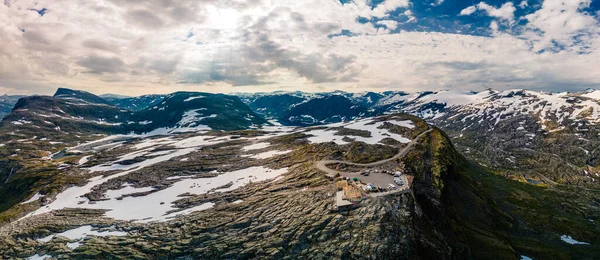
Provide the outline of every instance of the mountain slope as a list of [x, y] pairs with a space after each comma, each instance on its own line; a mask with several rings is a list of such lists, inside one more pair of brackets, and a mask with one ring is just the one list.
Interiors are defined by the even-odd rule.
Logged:
[[159, 128], [171, 131], [183, 131], [197, 129], [232, 130], [243, 129], [267, 123], [253, 112], [236, 97], [218, 94], [187, 92], [180, 92], [169, 95], [155, 106], [137, 111], [130, 111], [113, 106], [103, 99], [88, 92], [60, 88], [53, 97], [41, 96], [34, 96], [22, 98], [18, 101], [10, 114], [5, 117], [0, 126], [6, 132], [10, 132], [11, 136], [5, 136], [5, 141], [17, 138], [25, 139], [35, 137], [39, 139], [52, 137], [58, 141], [65, 141], [71, 135], [110, 134], [134, 132], [138, 133], [151, 132]]
[[304, 126], [347, 121], [361, 117], [367, 116], [369, 112], [366, 107], [353, 102], [349, 99], [340, 95], [333, 95], [325, 97], [312, 99], [294, 106], [280, 116], [279, 121], [285, 125], [297, 125]]
[[66, 88], [58, 88], [54, 95], [55, 98], [59, 98], [65, 100], [74, 100], [86, 102], [92, 104], [98, 104], [111, 105], [106, 100], [100, 97], [85, 91], [68, 89]]
[[[20, 180], [39, 178], [19, 204], [0, 214], [0, 220], [12, 220], [0, 228], [0, 251], [3, 257], [28, 257], [34, 254], [78, 258], [245, 258], [282, 258], [299, 256], [309, 258], [362, 258], [366, 256], [388, 259], [479, 259], [483, 258], [516, 259], [523, 255], [537, 259], [554, 258], [593, 258], [600, 244], [599, 228], [591, 220], [598, 219], [598, 204], [589, 204], [589, 199], [598, 193], [572, 193], [568, 190], [544, 188], [507, 180], [469, 162], [455, 150], [447, 135], [414, 116], [396, 114], [319, 127], [269, 132], [250, 130], [243, 132], [212, 132], [162, 136], [129, 136], [126, 140], [114, 137], [71, 148], [85, 153], [34, 165]], [[413, 178], [411, 191], [369, 198], [357, 204], [358, 208], [347, 212], [333, 211], [331, 205], [337, 191], [336, 184], [314, 166], [323, 159], [371, 163], [370, 170], [402, 171]], [[564, 234], [590, 245], [572, 245], [560, 240]], [[328, 166], [339, 171], [354, 171], [356, 166], [339, 164]], [[408, 153], [393, 160], [384, 160], [408, 147]], [[70, 235], [89, 229], [101, 236]], [[19, 221], [14, 221], [27, 213], [32, 213]]]
[[[216, 130], [242, 130], [259, 127], [267, 122], [253, 112], [236, 97], [203, 93], [182, 92], [173, 94], [155, 107], [139, 111], [124, 110], [107, 104], [92, 94], [85, 92], [60, 89], [54, 97], [44, 96], [34, 96], [21, 98], [10, 113], [0, 123], [0, 197], [4, 198], [0, 203], [0, 211], [7, 209], [20, 201], [28, 193], [20, 193], [24, 190], [28, 190], [42, 182], [50, 190], [62, 188], [62, 182], [53, 180], [55, 174], [58, 174], [56, 164], [48, 169], [45, 160], [59, 159], [72, 156], [81, 152], [63, 150], [107, 135], [124, 134], [166, 135], [176, 132], [191, 132]], [[69, 180], [78, 179], [79, 176]], [[29, 176], [34, 173], [35, 177]]]
[[[286, 116], [280, 116], [279, 122], [289, 125], [316, 125], [335, 120], [342, 120], [342, 117], [332, 117], [341, 111], [328, 111], [327, 106], [342, 107], [347, 110], [353, 104], [362, 104], [364, 113], [353, 114], [343, 120], [350, 120], [357, 117], [402, 112], [414, 114], [447, 131], [461, 152], [465, 154], [471, 159], [505, 173], [508, 178], [541, 185], [550, 185], [561, 184], [597, 188], [600, 183], [599, 150], [600, 96], [600, 91], [589, 91], [577, 93], [549, 93], [517, 89], [504, 91], [488, 90], [480, 92], [464, 91], [428, 91], [411, 94], [402, 92], [362, 93], [347, 93], [341, 92], [306, 94], [293, 92], [293, 96], [304, 97], [301, 103], [290, 105], [290, 109], [280, 112], [286, 98], [277, 98], [281, 93], [264, 93], [255, 95], [271, 101], [260, 106], [260, 113], [275, 111]], [[322, 102], [324, 98], [333, 96], [344, 97], [352, 102], [335, 106], [333, 102]], [[362, 102], [371, 95], [375, 96], [370, 103]], [[313, 108], [309, 105], [318, 100], [322, 101]], [[247, 103], [252, 103], [254, 99], [243, 99]]]
[[570, 93], [552, 94], [521, 90], [503, 91], [489, 90], [481, 93], [457, 92], [444, 92], [432, 93], [403, 104], [396, 105], [394, 109], [406, 111], [425, 117], [448, 132], [464, 153], [482, 163], [507, 171], [510, 176], [534, 183], [542, 183], [551, 184], [558, 183], [591, 187], [597, 187], [599, 178], [596, 160], [600, 143], [598, 139], [598, 130], [600, 103], [588, 95], [592, 93]]
[[114, 96], [110, 95], [108, 96], [102, 96], [104, 99], [113, 105], [118, 107], [124, 109], [135, 111], [143, 110], [154, 106], [162, 101], [167, 95], [144, 95], [136, 97], [130, 97]]
[[134, 117], [137, 118], [137, 122], [145, 122], [145, 126], [139, 128], [146, 131], [161, 128], [181, 128], [177, 131], [188, 129], [194, 129], [235, 130], [246, 129], [252, 127], [256, 127], [267, 123], [264, 119], [256, 114], [236, 97], [222, 94], [215, 94], [195, 92], [177, 92], [165, 97], [162, 101], [151, 107], [137, 112]]
[[[108, 105], [91, 103], [77, 99], [67, 99], [43, 96], [32, 96], [19, 99], [11, 113], [4, 118], [0, 124], [0, 130], [3, 134], [0, 138], [0, 142], [9, 147], [23, 146], [19, 156], [38, 156], [46, 150], [27, 145], [36, 142], [47, 145], [45, 148], [51, 149], [62, 142], [72, 143], [91, 135], [98, 134], [120, 133], [124, 131], [121, 121], [128, 117], [129, 113]], [[9, 156], [9, 151], [0, 149], [2, 156]]]
[[261, 113], [268, 117], [273, 118], [278, 118], [290, 108], [305, 101], [306, 99], [296, 96], [288, 94], [282, 94], [278, 95], [261, 96], [250, 102], [248, 102], [249, 107], [254, 111]]
[[404, 93], [402, 92], [389, 92], [377, 93], [373, 92], [351, 93], [341, 91], [314, 93], [277, 91], [270, 93], [241, 93], [235, 94], [254, 111], [268, 118], [279, 121], [281, 123], [292, 125], [310, 125], [353, 120], [360, 116], [364, 117], [374, 115], [367, 112], [367, 108], [373, 107], [382, 99], [390, 95]]
[[[427, 176], [429, 166], [411, 171], [421, 181], [415, 188], [423, 191], [425, 199], [415, 199], [409, 193], [393, 195], [361, 203], [361, 208], [348, 215], [330, 211], [334, 183], [313, 167], [315, 160], [345, 154], [352, 154], [349, 159], [358, 160], [360, 156], [372, 157], [368, 150], [382, 148], [366, 142], [359, 147], [350, 144], [338, 145], [311, 137], [320, 133], [313, 129], [301, 129], [273, 135], [258, 131], [241, 138], [231, 139], [229, 133], [212, 136], [204, 134], [173, 135], [168, 138], [139, 138], [130, 140], [119, 148], [87, 153], [91, 158], [81, 166], [74, 162], [81, 161], [80, 157], [59, 159], [56, 164], [71, 162], [62, 175], [53, 176], [52, 189], [40, 184], [30, 192], [34, 198], [2, 214], [4, 218], [35, 210], [32, 215], [1, 228], [0, 250], [5, 257], [26, 257], [36, 253], [60, 256], [67, 253], [72, 257], [96, 257], [101, 243], [104, 257], [153, 258], [157, 257], [226, 258], [233, 256], [245, 258], [277, 258], [301, 254], [307, 257], [359, 257], [365, 254], [386, 258], [404, 256], [424, 258], [432, 254], [448, 259], [470, 257], [466, 245], [457, 239], [440, 205], [427, 205], [429, 198], [440, 200], [444, 193], [429, 194], [428, 189], [437, 189]], [[66, 241], [59, 237], [41, 240], [34, 239], [87, 225], [116, 228], [120, 237], [83, 239], [75, 250], [58, 251], [52, 248], [64, 248]], [[421, 121], [411, 116], [397, 115], [372, 120], [379, 125], [385, 125], [385, 131], [412, 138], [428, 127]], [[380, 130], [367, 121], [359, 121], [354, 124], [332, 127], [329, 131], [342, 131], [349, 137], [355, 136], [351, 129], [368, 125], [373, 139]], [[150, 245], [142, 248], [128, 244], [125, 239], [141, 240]], [[53, 185], [63, 182], [80, 184], [64, 191]], [[152, 207], [173, 217], [172, 211], [180, 213], [181, 217], [167, 218], [153, 212]], [[18, 237], [32, 237], [32, 247], [26, 248]], [[284, 149], [293, 151], [264, 157], [265, 152]], [[133, 218], [148, 219], [158, 222], [145, 224], [127, 220]], [[118, 169], [116, 174], [103, 178], [91, 177]], [[72, 175], [83, 176], [87, 179], [61, 179]], [[169, 220], [180, 228], [166, 228]], [[399, 162], [390, 162], [386, 167], [396, 167]], [[163, 249], [176, 246], [177, 252]], [[407, 142], [399, 135], [396, 142]], [[171, 239], [175, 237], [189, 237], [193, 239]], [[176, 178], [183, 174], [193, 178]], [[104, 243], [105, 239], [112, 239], [114, 243]], [[56, 223], [69, 223], [59, 228]], [[209, 190], [214, 181], [215, 191]]]

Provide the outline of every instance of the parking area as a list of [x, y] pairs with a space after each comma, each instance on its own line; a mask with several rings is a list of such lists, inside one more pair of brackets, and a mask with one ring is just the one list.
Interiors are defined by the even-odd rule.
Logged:
[[359, 173], [350, 173], [344, 172], [339, 174], [341, 175], [341, 176], [350, 178], [351, 179], [357, 178], [358, 179], [362, 182], [366, 184], [366, 183], [370, 183], [377, 187], [389, 187], [389, 184], [394, 184], [394, 176], [393, 176], [389, 174], [376, 172], [370, 173], [367, 175], [362, 175]]
[[371, 194], [371, 197], [376, 194], [376, 196], [381, 196], [380, 194], [386, 193], [387, 194], [395, 193], [395, 191], [401, 191], [409, 189], [409, 182], [406, 175], [401, 174], [403, 173], [398, 172], [393, 175], [390, 173], [382, 172], [375, 170], [370, 170], [365, 172], [357, 173], [340, 173], [341, 177], [346, 177], [349, 181], [353, 182], [356, 186], [360, 187], [367, 192]]

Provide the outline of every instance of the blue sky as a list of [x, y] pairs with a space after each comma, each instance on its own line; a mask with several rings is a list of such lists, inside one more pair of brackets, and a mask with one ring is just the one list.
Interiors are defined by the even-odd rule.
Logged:
[[0, 7], [0, 38], [4, 40], [0, 53], [0, 93], [23, 94], [49, 94], [57, 87], [69, 87], [101, 93], [137, 94], [174, 92], [178, 90], [224, 92], [287, 90], [321, 91], [334, 90], [358, 91], [467, 89], [476, 91], [489, 88], [502, 89], [524, 88], [551, 91], [577, 91], [600, 86], [600, 32], [599, 21], [600, 0], [459, 1], [445, 0], [412, 1], [408, 0], [225, 0], [188, 2], [156, 0], [145, 1], [113, 0], [68, 1], [64, 0], [43, 1], [6, 0]]
[[[424, 1], [412, 1], [409, 6], [399, 8], [389, 13], [384, 17], [357, 17], [358, 23], [370, 23], [375, 27], [387, 28], [382, 22], [391, 20], [398, 23], [390, 33], [399, 33], [403, 31], [432, 32], [459, 34], [493, 37], [495, 32], [490, 27], [491, 22], [498, 22], [500, 32], [518, 36], [528, 24], [528, 17], [541, 9], [544, 1], [535, 0], [511, 1], [500, 0], [476, 1], [430, 0]], [[513, 16], [513, 22], [490, 15], [488, 11], [479, 7], [480, 3], [487, 5], [491, 8], [499, 9], [506, 5], [508, 14]], [[580, 13], [586, 13], [597, 19], [600, 8], [600, 1], [587, 1], [589, 6], [585, 5], [586, 1], [581, 1], [584, 8], [579, 9]], [[367, 2], [372, 9], [386, 1], [379, 0]], [[469, 15], [461, 15], [461, 11], [470, 9], [475, 8], [473, 13]], [[339, 0], [343, 4], [353, 4], [351, 0]], [[350, 30], [344, 35], [355, 35]]]

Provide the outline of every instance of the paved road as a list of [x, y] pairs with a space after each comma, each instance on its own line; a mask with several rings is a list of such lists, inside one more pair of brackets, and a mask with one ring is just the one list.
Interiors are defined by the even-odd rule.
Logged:
[[404, 148], [400, 152], [394, 156], [390, 158], [370, 163], [364, 163], [366, 164], [358, 163], [354, 163], [345, 161], [337, 160], [322, 160], [315, 163], [315, 167], [320, 170], [326, 172], [326, 173], [334, 176], [339, 173], [341, 174], [342, 172], [331, 169], [325, 165], [338, 163], [343, 164], [362, 167], [371, 167], [379, 165], [404, 157], [417, 142], [422, 136], [432, 131], [434, 129], [430, 129], [420, 134], [415, 138]]

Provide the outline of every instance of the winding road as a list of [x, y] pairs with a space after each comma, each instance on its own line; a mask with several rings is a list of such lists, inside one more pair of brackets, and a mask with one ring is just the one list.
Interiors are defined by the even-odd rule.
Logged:
[[328, 174], [329, 175], [334, 176], [342, 173], [342, 172], [331, 169], [325, 166], [329, 164], [334, 164], [338, 163], [343, 164], [362, 167], [371, 167], [383, 164], [400, 158], [404, 157], [417, 142], [422, 136], [434, 130], [432, 129], [428, 129], [420, 134], [409, 143], [406, 147], [399, 151], [399, 153], [394, 156], [390, 158], [370, 163], [355, 163], [346, 161], [336, 160], [322, 160], [315, 163], [315, 167], [320, 170]]

